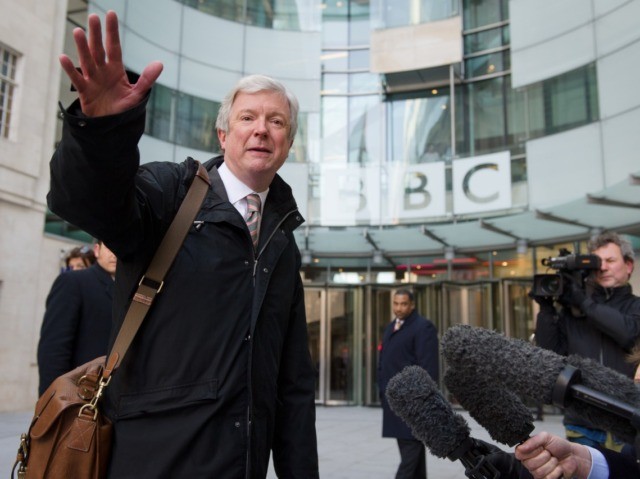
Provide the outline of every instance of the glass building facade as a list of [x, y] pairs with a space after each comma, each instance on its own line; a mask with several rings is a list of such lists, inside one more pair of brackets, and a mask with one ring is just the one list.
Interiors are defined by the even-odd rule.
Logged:
[[[416, 292], [418, 310], [435, 321], [440, 331], [459, 323], [490, 327], [526, 339], [533, 331], [534, 306], [526, 294], [543, 258], [557, 254], [560, 247], [583, 253], [588, 237], [607, 228], [638, 235], [640, 222], [627, 207], [597, 211], [588, 197], [636, 204], [634, 188], [620, 185], [637, 171], [633, 154], [640, 146], [627, 125], [640, 124], [640, 102], [633, 88], [612, 73], [635, 57], [640, 40], [632, 18], [638, 8], [626, 1], [613, 6], [599, 1], [593, 11], [573, 0], [570, 8], [544, 0], [439, 0], [144, 0], [112, 2], [89, 1], [89, 11], [117, 10], [122, 23], [124, 61], [131, 70], [140, 72], [150, 60], [161, 59], [166, 67], [149, 99], [145, 134], [140, 145], [143, 160], [182, 161], [187, 154], [204, 161], [219, 151], [214, 123], [222, 97], [242, 75], [262, 72], [284, 81], [300, 98], [299, 132], [281, 174], [291, 185], [306, 222], [295, 234], [302, 256], [311, 351], [318, 367], [317, 400], [326, 404], [377, 404], [376, 379], [377, 345], [391, 313], [391, 297], [396, 287], [410, 285]], [[58, 220], [50, 214], [47, 229], [61, 233]]]

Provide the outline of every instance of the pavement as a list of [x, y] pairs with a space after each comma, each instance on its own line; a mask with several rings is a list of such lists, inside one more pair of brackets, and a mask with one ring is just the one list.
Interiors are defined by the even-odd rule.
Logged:
[[[381, 428], [382, 410], [376, 407], [346, 406], [317, 406], [317, 427], [320, 474], [321, 479], [393, 479], [400, 459], [395, 439], [381, 438]], [[21, 433], [26, 431], [32, 415], [30, 412], [0, 412], [0, 477], [10, 477], [10, 471], [13, 465]], [[427, 453], [427, 471], [429, 479], [457, 479], [465, 477], [464, 469], [459, 461], [453, 462], [447, 459], [441, 459]], [[555, 414], [546, 414], [543, 421], [536, 421], [534, 434], [544, 430], [563, 436], [562, 416]], [[472, 436], [494, 443], [486, 431], [477, 424], [464, 410], [457, 411], [468, 421]], [[267, 479], [277, 479], [271, 467]], [[514, 449], [498, 444], [504, 450], [511, 451]]]

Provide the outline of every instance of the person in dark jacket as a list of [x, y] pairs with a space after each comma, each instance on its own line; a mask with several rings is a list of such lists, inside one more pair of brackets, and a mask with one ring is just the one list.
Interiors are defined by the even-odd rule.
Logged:
[[89, 361], [106, 354], [112, 325], [113, 280], [116, 268], [116, 257], [101, 241], [94, 245], [93, 251], [97, 262], [85, 269], [62, 273], [54, 281], [46, 301], [46, 306], [37, 353], [39, 377], [39, 395], [42, 395], [49, 385], [59, 376]]
[[[283, 84], [261, 74], [243, 78], [221, 103], [216, 128], [224, 154], [204, 163], [213, 184], [144, 323], [105, 392], [104, 411], [113, 420], [114, 434], [108, 473], [109, 478], [265, 478], [271, 453], [275, 470], [279, 478], [319, 478], [315, 424], [315, 373], [308, 346], [303, 289], [300, 274], [301, 259], [292, 231], [303, 222], [290, 188], [276, 173], [286, 159], [297, 128], [298, 101]], [[145, 106], [149, 92], [162, 70], [160, 62], [149, 63], [135, 83], [130, 82], [121, 60], [117, 15], [111, 11], [106, 14], [104, 47], [99, 17], [88, 15], [89, 42], [80, 28], [74, 31], [82, 74], [65, 55], [59, 60], [80, 96], [64, 113], [63, 137], [51, 161], [50, 208], [60, 216], [104, 240], [119, 258], [113, 303], [117, 332], [135, 289], [196, 174], [198, 163], [189, 157], [184, 163], [152, 162], [141, 166], [137, 144], [145, 127]]]
[[[636, 368], [626, 358], [640, 335], [640, 298], [634, 296], [628, 281], [634, 268], [634, 251], [629, 242], [615, 233], [605, 233], [589, 241], [589, 252], [601, 258], [601, 268], [586, 281], [587, 287], [571, 282], [557, 302], [547, 297], [534, 297], [540, 305], [535, 334], [537, 345], [563, 355], [575, 354], [594, 359], [604, 365], [632, 378]], [[596, 447], [603, 446], [619, 451], [623, 446], [611, 434], [593, 427], [588, 421], [566, 413], [564, 420], [568, 440]]]
[[439, 359], [437, 330], [433, 323], [417, 313], [413, 293], [405, 288], [396, 291], [393, 297], [393, 307], [394, 319], [385, 329], [379, 354], [378, 377], [379, 391], [383, 409], [383, 425], [382, 436], [397, 439], [401, 460], [396, 476], [397, 479], [414, 479], [426, 478], [426, 463], [425, 446], [413, 436], [409, 427], [391, 409], [386, 399], [385, 390], [390, 379], [406, 367], [412, 365], [418, 365], [425, 369], [435, 382], [439, 380]]

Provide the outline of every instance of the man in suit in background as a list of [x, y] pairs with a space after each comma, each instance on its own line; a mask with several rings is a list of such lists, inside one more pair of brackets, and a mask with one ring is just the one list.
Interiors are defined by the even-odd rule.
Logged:
[[411, 434], [409, 427], [391, 410], [386, 400], [385, 390], [390, 379], [407, 366], [418, 365], [425, 369], [437, 384], [439, 376], [438, 343], [437, 330], [434, 324], [416, 312], [413, 292], [405, 289], [396, 290], [393, 299], [393, 307], [394, 319], [386, 328], [384, 332], [380, 352], [378, 370], [378, 383], [383, 409], [383, 437], [393, 437], [397, 439], [401, 460], [395, 479], [426, 479], [426, 465], [425, 446]]
[[112, 321], [111, 316], [114, 279], [117, 261], [115, 255], [101, 242], [97, 242], [94, 246], [96, 262], [87, 269], [66, 272], [58, 276], [54, 282], [46, 301], [46, 309], [43, 321], [37, 355], [39, 375], [39, 393], [41, 396], [55, 378], [95, 358], [106, 354], [111, 330]]

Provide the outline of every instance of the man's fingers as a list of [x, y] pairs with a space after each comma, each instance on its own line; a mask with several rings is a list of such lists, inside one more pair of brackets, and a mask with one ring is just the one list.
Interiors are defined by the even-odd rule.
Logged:
[[156, 61], [151, 63], [144, 69], [134, 87], [139, 93], [142, 96], [151, 88], [161, 73], [163, 69], [163, 65], [160, 61]]
[[102, 34], [100, 20], [97, 15], [89, 15], [89, 48], [92, 57], [96, 65], [100, 66], [105, 63], [105, 52], [102, 41]]
[[73, 30], [73, 35], [75, 42], [78, 56], [79, 64], [85, 78], [91, 76], [95, 71], [95, 63], [92, 57], [91, 52], [88, 46], [87, 39], [84, 30], [77, 28]]
[[106, 46], [107, 50], [107, 58], [110, 63], [122, 63], [122, 53], [119, 35], [119, 31], [117, 15], [114, 11], [108, 11], [105, 17]]
[[76, 90], [81, 90], [83, 87], [85, 81], [82, 75], [78, 71], [71, 60], [67, 55], [59, 55], [59, 61], [62, 68], [65, 72], [71, 81]]

